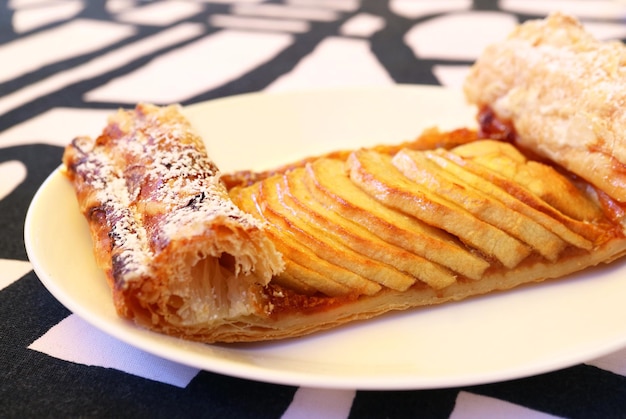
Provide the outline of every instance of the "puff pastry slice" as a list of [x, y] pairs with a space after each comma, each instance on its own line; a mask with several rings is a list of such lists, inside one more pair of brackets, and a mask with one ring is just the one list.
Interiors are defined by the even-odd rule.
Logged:
[[143, 104], [130, 111], [121, 110], [111, 117], [106, 128], [98, 138], [78, 137], [67, 146], [63, 157], [64, 171], [75, 187], [80, 209], [88, 221], [93, 240], [96, 260], [105, 273], [112, 290], [115, 306], [120, 315], [146, 327], [171, 335], [211, 340], [216, 329], [237, 327], [239, 320], [251, 314], [263, 316], [268, 310], [263, 288], [275, 274], [283, 269], [282, 257], [264, 231], [263, 224], [234, 205], [220, 179], [220, 173], [207, 155], [202, 142], [183, 116], [178, 106], [160, 107]]

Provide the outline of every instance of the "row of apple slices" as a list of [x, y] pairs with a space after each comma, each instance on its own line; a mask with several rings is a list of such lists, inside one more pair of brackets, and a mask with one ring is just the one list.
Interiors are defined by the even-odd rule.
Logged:
[[594, 203], [551, 167], [527, 160], [510, 145], [489, 141], [479, 141], [447, 151], [442, 149], [428, 151], [402, 150], [392, 156], [371, 150], [359, 150], [351, 153], [346, 161], [330, 158], [321, 158], [282, 174], [277, 174], [247, 187], [237, 187], [231, 190], [231, 197], [242, 209], [267, 222], [267, 232], [285, 259], [286, 269], [274, 280], [305, 295], [320, 292], [330, 296], [353, 294], [372, 295], [384, 287], [402, 291], [418, 282], [436, 289], [446, 288], [460, 277], [477, 281], [494, 265], [512, 269], [533, 253], [553, 263], [567, 246], [590, 250], [599, 231], [593, 222], [602, 215]]

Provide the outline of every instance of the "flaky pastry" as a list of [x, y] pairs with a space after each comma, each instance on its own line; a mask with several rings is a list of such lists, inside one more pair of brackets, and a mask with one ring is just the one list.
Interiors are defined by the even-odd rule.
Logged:
[[88, 221], [93, 240], [96, 260], [105, 273], [112, 290], [115, 307], [120, 315], [146, 327], [172, 335], [183, 336], [192, 335], [201, 340], [204, 333], [203, 325], [236, 329], [238, 320], [258, 311], [265, 312], [268, 303], [260, 291], [283, 266], [282, 258], [264, 232], [262, 224], [233, 204], [214, 164], [207, 156], [203, 143], [182, 115], [178, 106], [158, 107], [144, 104], [131, 111], [121, 110], [110, 118], [107, 127], [97, 139], [79, 137], [67, 146], [63, 157], [64, 171], [75, 187], [80, 209]]
[[[462, 129], [445, 132], [427, 130], [414, 141], [396, 145], [344, 151], [309, 158], [266, 172], [221, 174], [178, 106], [160, 107], [144, 104], [116, 114], [98, 139], [76, 138], [64, 151], [64, 170], [76, 189], [79, 206], [90, 225], [97, 264], [106, 272], [118, 314], [152, 330], [203, 342], [243, 342], [296, 337], [392, 311], [447, 302], [563, 276], [601, 263], [608, 263], [626, 254], [625, 220], [622, 199], [626, 188], [608, 173], [618, 169], [624, 145], [611, 114], [590, 112], [584, 86], [560, 90], [561, 110], [557, 126], [552, 111], [536, 112], [534, 106], [548, 106], [527, 91], [543, 92], [544, 87], [526, 67], [550, 73], [557, 56], [582, 67], [580, 77], [598, 69], [596, 63], [575, 59], [583, 52], [597, 57], [603, 47], [581, 32], [572, 37], [570, 30], [583, 31], [572, 19], [557, 14], [546, 21], [525, 23], [507, 40], [488, 50], [472, 71], [465, 88], [470, 99], [479, 104], [483, 133]], [[582, 114], [613, 134], [599, 142], [600, 128], [595, 128], [592, 147], [590, 137], [569, 135]], [[516, 56], [520, 43], [529, 50], [550, 38], [549, 55], [531, 52]], [[581, 174], [596, 171], [598, 161], [612, 163], [600, 180]], [[524, 63], [500, 68], [493, 51]], [[586, 153], [582, 163], [571, 161]], [[517, 144], [499, 140], [515, 139]]]
[[626, 76], [626, 47], [621, 41], [601, 42], [588, 33], [580, 22], [571, 16], [555, 13], [542, 20], [533, 20], [519, 26], [506, 40], [488, 46], [473, 66], [465, 82], [464, 90], [470, 102], [482, 110], [482, 124], [487, 127], [511, 125], [516, 135], [515, 139], [523, 147], [530, 149], [583, 178], [621, 202], [626, 202]]

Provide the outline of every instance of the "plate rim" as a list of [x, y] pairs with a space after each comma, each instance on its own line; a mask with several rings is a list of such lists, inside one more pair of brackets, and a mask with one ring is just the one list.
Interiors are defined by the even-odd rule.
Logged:
[[[35, 247], [33, 241], [35, 237], [33, 217], [46, 189], [63, 177], [60, 164], [48, 177], [36, 192], [28, 209], [25, 220], [24, 239], [28, 256], [35, 272], [40, 280], [56, 299], [82, 319], [108, 334], [130, 345], [168, 360], [193, 367], [239, 378], [284, 385], [303, 386], [336, 389], [381, 390], [409, 390], [445, 388], [489, 383], [516, 378], [520, 378], [556, 370], [583, 362], [592, 358], [605, 355], [626, 346], [626, 336], [605, 346], [600, 350], [591, 348], [585, 353], [578, 352], [562, 358], [560, 362], [537, 363], [530, 369], [526, 366], [519, 366], [506, 370], [494, 372], [477, 377], [473, 374], [453, 378], [443, 377], [438, 380], [431, 377], [422, 380], [418, 377], [407, 377], [389, 376], [385, 378], [365, 379], [358, 383], [352, 377], [329, 377], [322, 375], [307, 375], [300, 372], [290, 372], [280, 371], [279, 375], [268, 376], [269, 369], [256, 366], [242, 366], [238, 362], [210, 359], [206, 360], [206, 354], [195, 354], [191, 355], [183, 348], [178, 348], [173, 352], [162, 344], [171, 340], [188, 345], [207, 345], [184, 341], [140, 328], [121, 318], [116, 322], [112, 323], [105, 318], [94, 318], [90, 310], [79, 302], [71, 300], [47, 273], [34, 251]], [[269, 95], [265, 92], [256, 92], [217, 99], [192, 105], [192, 107], [201, 107], [206, 103], [227, 100], [244, 100], [248, 97]], [[392, 89], [414, 89], [418, 92], [424, 87], [429, 90], [436, 91], [450, 90], [441, 86], [397, 85]], [[275, 96], [306, 95], [307, 91], [270, 93]], [[315, 93], [324, 94], [332, 94], [339, 92], [354, 91], [354, 88], [345, 89], [337, 88]], [[222, 349], [224, 345], [208, 345]], [[153, 346], [155, 337], [160, 345]], [[375, 90], [390, 89], [376, 87]]]

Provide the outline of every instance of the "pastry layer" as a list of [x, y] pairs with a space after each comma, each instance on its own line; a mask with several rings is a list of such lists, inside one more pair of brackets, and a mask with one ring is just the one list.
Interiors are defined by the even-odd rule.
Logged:
[[198, 328], [215, 326], [252, 313], [264, 312], [263, 287], [283, 266], [281, 257], [257, 220], [234, 205], [220, 179], [219, 171], [207, 155], [202, 141], [192, 129], [178, 106], [160, 107], [143, 104], [130, 111], [121, 110], [111, 117], [103, 133], [96, 139], [78, 137], [67, 147], [63, 157], [65, 173], [75, 187], [80, 209], [88, 221], [92, 235], [96, 260], [107, 276], [118, 313], [144, 326], [175, 335], [193, 334]]
[[[620, 202], [626, 202], [626, 78], [626, 46], [621, 42], [601, 42], [586, 31], [581, 23], [571, 16], [555, 13], [545, 19], [529, 21], [521, 25], [506, 39], [488, 46], [473, 66], [465, 82], [464, 90], [468, 100], [484, 112], [481, 124], [501, 127], [512, 126], [516, 140], [520, 145], [533, 151], [587, 180]], [[491, 120], [494, 116], [500, 121], [495, 123]]]

